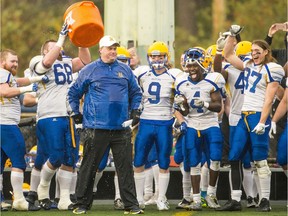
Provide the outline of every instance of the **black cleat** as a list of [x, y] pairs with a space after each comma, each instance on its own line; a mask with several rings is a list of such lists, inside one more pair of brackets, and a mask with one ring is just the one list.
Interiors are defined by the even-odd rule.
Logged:
[[42, 200], [39, 200], [39, 203], [42, 209], [43, 208], [45, 210], [50, 210], [51, 209], [51, 205], [52, 203], [50, 199], [46, 198]]
[[215, 209], [217, 211], [240, 211], [242, 210], [242, 206], [240, 200], [239, 202], [235, 200], [229, 200], [229, 201], [224, 204], [224, 205], [220, 207]]
[[29, 203], [28, 206], [28, 211], [38, 211], [42, 208], [39, 206], [37, 206], [33, 204]]
[[33, 191], [29, 191], [28, 195], [26, 197], [26, 201], [32, 204], [34, 204], [37, 199], [38, 201], [38, 197], [37, 192]]
[[50, 209], [57, 209], [58, 207], [58, 205], [60, 198], [55, 198], [52, 203], [52, 200], [51, 202]]
[[272, 210], [272, 208], [271, 208], [269, 200], [265, 198], [262, 198], [260, 202], [259, 207], [257, 210], [257, 211], [264, 212], [268, 212]]

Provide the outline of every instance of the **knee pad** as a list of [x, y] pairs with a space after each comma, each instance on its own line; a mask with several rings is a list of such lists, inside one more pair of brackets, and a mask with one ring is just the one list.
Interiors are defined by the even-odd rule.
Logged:
[[267, 160], [262, 160], [260, 161], [255, 161], [255, 163], [257, 170], [259, 178], [264, 178], [269, 177], [271, 176], [271, 172], [268, 165]]
[[191, 167], [190, 170], [190, 174], [195, 176], [196, 175], [201, 175], [201, 163], [200, 163], [195, 167]]
[[211, 159], [210, 165], [210, 169], [214, 171], [219, 171], [220, 169], [220, 161], [212, 161]]

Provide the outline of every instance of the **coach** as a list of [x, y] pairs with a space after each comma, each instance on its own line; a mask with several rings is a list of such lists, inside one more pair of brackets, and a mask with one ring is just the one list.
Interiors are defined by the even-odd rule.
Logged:
[[[92, 192], [95, 174], [106, 148], [111, 147], [112, 152], [119, 181], [120, 194], [125, 206], [125, 213], [141, 214], [143, 211], [139, 207], [136, 195], [132, 163], [132, 155], [131, 132], [130, 128], [124, 128], [121, 126], [123, 122], [129, 119], [129, 111], [131, 111], [130, 117], [133, 119], [132, 126], [139, 122], [139, 110], [142, 96], [141, 91], [131, 70], [128, 66], [116, 60], [117, 56], [116, 49], [119, 45], [113, 37], [109, 36], [104, 36], [99, 43], [99, 50], [100, 58], [84, 67], [81, 71], [76, 81], [70, 89], [68, 93], [68, 110], [75, 123], [82, 123], [83, 118], [84, 138], [84, 149], [83, 160], [79, 172], [76, 189], [77, 202], [74, 207], [73, 214], [83, 214], [91, 207], [93, 200], [93, 196]], [[79, 100], [84, 96], [83, 116], [79, 111]]]

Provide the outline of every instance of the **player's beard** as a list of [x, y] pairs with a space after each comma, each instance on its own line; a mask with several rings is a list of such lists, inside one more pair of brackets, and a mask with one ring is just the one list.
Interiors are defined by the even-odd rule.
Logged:
[[12, 74], [14, 77], [17, 73], [17, 67], [14, 66], [10, 67], [8, 67], [5, 63], [4, 68], [5, 69], [12, 73]]

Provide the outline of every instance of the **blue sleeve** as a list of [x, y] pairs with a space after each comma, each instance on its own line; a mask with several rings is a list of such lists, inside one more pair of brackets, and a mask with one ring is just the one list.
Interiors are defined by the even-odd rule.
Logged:
[[79, 110], [80, 100], [83, 96], [86, 90], [88, 81], [87, 82], [86, 75], [85, 77], [83, 72], [84, 71], [82, 71], [75, 82], [70, 88], [68, 92], [67, 98], [69, 105], [71, 109], [74, 114], [79, 114], [80, 112]]

